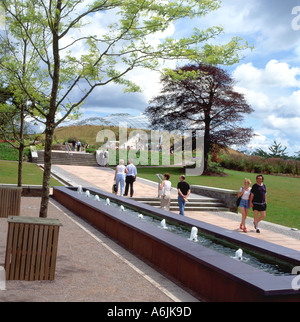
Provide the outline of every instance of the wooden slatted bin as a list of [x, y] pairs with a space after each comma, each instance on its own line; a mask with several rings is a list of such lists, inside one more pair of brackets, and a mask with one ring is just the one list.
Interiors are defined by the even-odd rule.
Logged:
[[8, 228], [5, 263], [6, 280], [24, 280], [28, 281], [39, 280], [54, 280], [55, 276], [56, 260], [58, 243], [59, 229], [61, 225], [60, 221], [56, 219], [39, 218], [10, 216], [8, 219]]
[[20, 208], [21, 200], [22, 188], [20, 187], [0, 186], [0, 217], [5, 218], [9, 216], [19, 216], [20, 214]]

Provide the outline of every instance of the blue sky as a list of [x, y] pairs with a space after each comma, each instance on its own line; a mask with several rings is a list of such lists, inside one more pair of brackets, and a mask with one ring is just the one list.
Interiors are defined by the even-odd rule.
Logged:
[[[223, 0], [221, 8], [202, 19], [196, 19], [192, 21], [185, 20], [170, 27], [165, 35], [176, 36], [191, 32], [192, 27], [204, 28], [215, 25], [221, 25], [224, 29], [224, 35], [219, 36], [215, 41], [219, 43], [227, 42], [232, 36], [239, 36], [255, 47], [252, 51], [248, 50], [244, 52], [244, 58], [237, 64], [226, 68], [236, 81], [236, 90], [244, 93], [255, 112], [245, 118], [245, 124], [252, 127], [257, 135], [251, 141], [248, 148], [253, 150], [259, 147], [267, 150], [274, 140], [288, 147], [288, 151], [291, 155], [300, 150], [300, 0], [248, 0]], [[82, 108], [84, 117], [99, 116], [123, 112], [137, 115], [143, 112], [152, 96], [157, 95], [160, 88], [158, 73], [139, 70], [132, 75], [132, 79], [142, 85], [144, 92], [135, 94], [123, 94], [122, 88], [113, 85], [95, 91], [86, 101]]]

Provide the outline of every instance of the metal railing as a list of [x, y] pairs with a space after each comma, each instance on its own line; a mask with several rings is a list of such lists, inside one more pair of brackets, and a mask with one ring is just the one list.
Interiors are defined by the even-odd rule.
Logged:
[[72, 163], [72, 154], [73, 156], [72, 151], [69, 144], [67, 143], [69, 142], [65, 142], [66, 151], [68, 155], [69, 160], [70, 158], [71, 165]]
[[160, 185], [164, 178], [162, 174], [156, 174], [156, 175], [158, 178], [158, 198], [160, 198]]

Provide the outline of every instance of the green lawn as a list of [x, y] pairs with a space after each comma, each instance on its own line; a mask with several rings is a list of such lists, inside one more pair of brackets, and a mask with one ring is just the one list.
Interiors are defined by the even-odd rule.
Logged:
[[[43, 172], [36, 164], [28, 163], [23, 163], [23, 185], [42, 185]], [[6, 161], [0, 160], [0, 183], [9, 184], [16, 184], [17, 180], [18, 162]], [[50, 186], [61, 186], [62, 184], [51, 177]]]
[[[290, 227], [294, 227], [300, 229], [300, 179], [296, 178], [268, 175], [264, 175], [265, 180], [264, 182], [267, 188], [268, 196], [268, 202], [267, 221]], [[257, 174], [228, 170], [224, 170], [228, 177], [217, 177], [207, 176], [187, 177], [186, 180], [189, 184], [198, 185], [209, 186], [228, 189], [237, 190], [242, 186], [245, 178], [249, 178], [254, 183]], [[164, 174], [166, 172], [170, 173], [171, 177], [172, 186], [176, 187], [179, 180], [179, 176], [185, 173], [179, 168], [138, 168], [138, 176], [147, 179], [154, 181], [157, 181], [156, 173]], [[250, 210], [248, 215], [252, 216], [252, 211]]]

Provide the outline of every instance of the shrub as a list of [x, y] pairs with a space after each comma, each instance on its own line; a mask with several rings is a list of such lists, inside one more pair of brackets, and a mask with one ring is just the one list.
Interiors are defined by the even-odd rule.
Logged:
[[296, 160], [286, 160], [278, 158], [268, 158], [266, 159], [259, 156], [236, 155], [232, 154], [226, 154], [219, 157], [219, 165], [223, 167], [228, 169], [242, 171], [258, 173], [271, 174], [287, 174], [300, 175], [300, 162]]

